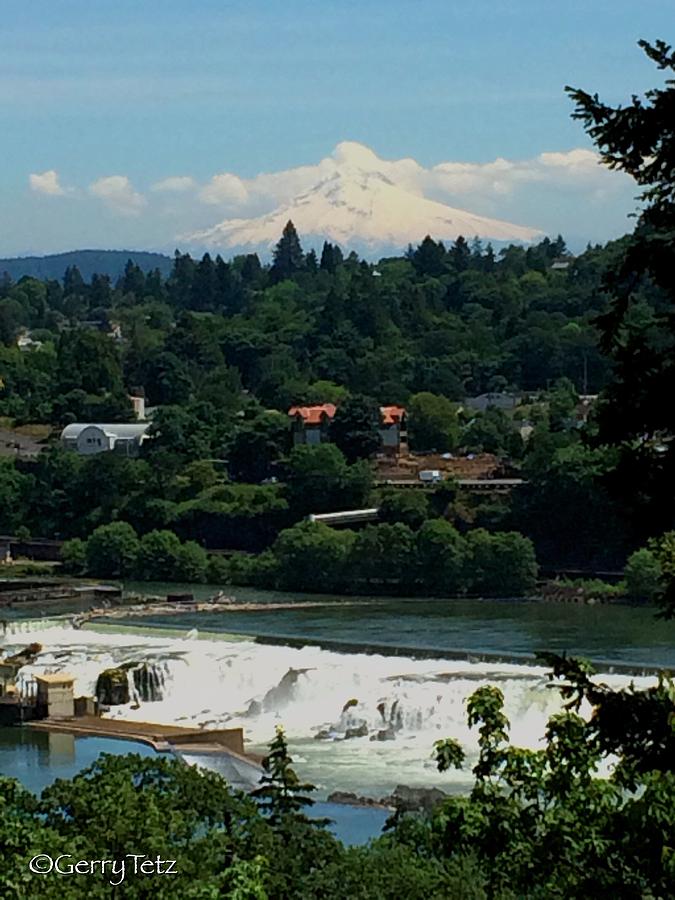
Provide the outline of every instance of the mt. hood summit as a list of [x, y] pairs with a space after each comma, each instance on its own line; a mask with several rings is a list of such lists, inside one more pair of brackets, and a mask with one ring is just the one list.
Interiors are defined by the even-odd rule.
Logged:
[[[291, 191], [300, 171], [314, 180], [310, 187], [297, 186], [299, 190], [270, 212], [253, 218], [229, 218], [211, 228], [184, 236], [184, 240], [194, 246], [217, 250], [264, 251], [274, 247], [288, 220], [292, 220], [305, 243], [317, 245], [326, 240], [369, 253], [403, 249], [409, 244], [417, 244], [428, 234], [436, 240], [454, 240], [461, 235], [468, 239], [476, 237], [500, 242], [513, 241], [529, 242], [542, 236], [537, 230], [500, 220], [480, 216], [442, 203], [424, 196], [421, 189], [419, 173], [425, 172], [412, 158], [389, 162], [380, 158], [366, 146], [352, 142], [343, 142], [337, 146], [332, 156], [323, 160], [316, 166], [294, 171], [287, 187]], [[279, 173], [275, 178], [282, 182], [284, 173]], [[283, 185], [278, 193], [283, 197]]]

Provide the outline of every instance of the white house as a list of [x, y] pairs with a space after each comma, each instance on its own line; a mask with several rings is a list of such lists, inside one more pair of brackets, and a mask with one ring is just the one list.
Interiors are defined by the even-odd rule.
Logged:
[[81, 455], [91, 455], [103, 452], [114, 451], [126, 456], [137, 456], [141, 446], [148, 436], [147, 432], [151, 426], [150, 422], [143, 423], [126, 423], [104, 424], [76, 423], [66, 426], [61, 433], [61, 442], [64, 448], [73, 450]]

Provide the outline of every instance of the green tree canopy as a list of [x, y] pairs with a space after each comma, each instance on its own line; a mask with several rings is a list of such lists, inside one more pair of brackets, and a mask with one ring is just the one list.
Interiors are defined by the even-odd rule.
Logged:
[[434, 450], [438, 452], [445, 452], [456, 448], [459, 440], [459, 431], [456, 407], [445, 397], [424, 391], [413, 395], [407, 404], [411, 447], [416, 450]]
[[136, 569], [140, 546], [138, 538], [132, 526], [125, 522], [115, 522], [100, 526], [92, 533], [87, 542], [86, 550], [87, 570], [99, 577], [123, 578], [130, 576]]
[[352, 463], [360, 459], [369, 459], [376, 453], [380, 446], [380, 441], [378, 429], [379, 419], [379, 410], [376, 403], [369, 398], [358, 395], [350, 395], [338, 406], [330, 427], [330, 438], [343, 453], [348, 462]]

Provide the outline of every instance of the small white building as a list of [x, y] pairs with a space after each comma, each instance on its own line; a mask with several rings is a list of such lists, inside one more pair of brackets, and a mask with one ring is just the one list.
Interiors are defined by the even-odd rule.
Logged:
[[35, 680], [37, 684], [37, 706], [39, 714], [50, 718], [72, 718], [74, 714], [74, 677], [64, 672], [60, 673], [36, 675]]
[[147, 433], [151, 426], [150, 422], [139, 423], [96, 424], [88, 423], [74, 423], [65, 427], [61, 434], [61, 442], [64, 448], [72, 450], [81, 455], [93, 455], [98, 453], [114, 451], [130, 457], [138, 455], [140, 449], [143, 443], [148, 437]]

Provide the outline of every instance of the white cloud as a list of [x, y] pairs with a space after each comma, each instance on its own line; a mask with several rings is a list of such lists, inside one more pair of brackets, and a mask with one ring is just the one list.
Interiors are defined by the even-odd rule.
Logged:
[[242, 179], [231, 173], [216, 174], [199, 192], [199, 199], [204, 203], [221, 206], [233, 213], [245, 215], [258, 215], [290, 202], [326, 179], [349, 170], [365, 170], [376, 173], [414, 194], [469, 206], [473, 201], [496, 203], [502, 198], [516, 195], [530, 185], [555, 189], [611, 192], [626, 187], [627, 177], [606, 168], [593, 150], [582, 148], [558, 152], [545, 152], [526, 160], [509, 160], [499, 157], [486, 163], [448, 161], [426, 168], [413, 159], [384, 160], [366, 145], [348, 141], [338, 143], [331, 155], [314, 164], [275, 172], [262, 173], [250, 179]]
[[[189, 174], [178, 174], [154, 181], [147, 191], [140, 192], [126, 175], [101, 176], [83, 189], [63, 185], [55, 168], [28, 175], [30, 190], [43, 196], [93, 197], [119, 216], [124, 234], [139, 232], [136, 240], [149, 246], [173, 247], [178, 235], [193, 234], [213, 227], [219, 220], [252, 219], [270, 215], [284, 206], [309, 204], [311, 194], [331, 191], [334, 185], [350, 184], [357, 199], [363, 173], [390, 183], [417, 197], [430, 199], [479, 216], [519, 222], [550, 233], [562, 233], [599, 241], [621, 233], [633, 225], [625, 216], [634, 209], [635, 183], [626, 175], [606, 169], [594, 149], [549, 150], [527, 159], [496, 158], [486, 162], [447, 160], [428, 167], [411, 158], [384, 159], [368, 146], [345, 140], [316, 162], [244, 178], [232, 171], [222, 171], [201, 182]], [[91, 234], [112, 226], [110, 219], [100, 224], [95, 205], [88, 203], [81, 208]]]
[[123, 215], [135, 216], [139, 214], [147, 204], [145, 197], [135, 190], [131, 182], [127, 176], [116, 175], [99, 178], [89, 186], [89, 194], [96, 197], [112, 210]]
[[66, 190], [60, 185], [58, 173], [52, 169], [41, 173], [34, 173], [29, 175], [29, 182], [31, 190], [37, 193], [53, 196], [62, 196], [66, 194]]
[[170, 176], [153, 184], [151, 190], [155, 192], [180, 193], [189, 191], [196, 187], [196, 181], [190, 176]]
[[426, 172], [423, 178], [427, 183], [428, 188], [454, 195], [510, 194], [527, 184], [537, 183], [544, 185], [569, 189], [585, 189], [591, 186], [602, 188], [619, 187], [626, 182], [626, 177], [611, 171], [602, 164], [599, 154], [589, 149], [579, 148], [568, 151], [558, 152], [544, 152], [531, 159], [514, 161], [498, 158], [488, 164], [448, 162], [439, 164]]
[[233, 207], [244, 205], [249, 198], [248, 190], [243, 180], [231, 173], [221, 173], [214, 176], [200, 191], [200, 199], [205, 203]]

